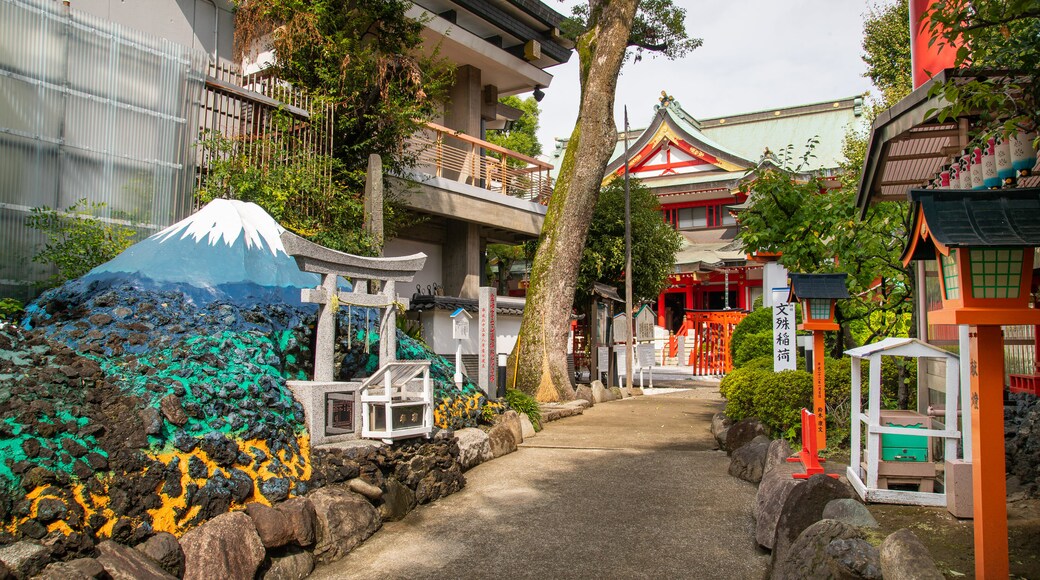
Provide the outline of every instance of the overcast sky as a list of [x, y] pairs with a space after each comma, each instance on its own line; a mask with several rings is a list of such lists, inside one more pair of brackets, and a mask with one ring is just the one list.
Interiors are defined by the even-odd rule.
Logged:
[[[677, 62], [655, 57], [625, 64], [618, 84], [615, 113], [619, 129], [622, 124], [622, 107], [627, 104], [632, 128], [646, 127], [662, 89], [668, 92], [695, 118], [713, 117], [837, 99], [863, 93], [870, 88], [870, 81], [862, 76], [866, 68], [861, 58], [862, 21], [870, 5], [888, 3], [863, 0], [724, 0], [717, 2], [675, 0], [687, 10], [686, 29], [691, 36], [703, 39], [703, 46]], [[569, 136], [577, 115], [579, 99], [576, 53], [567, 64], [549, 69], [554, 76], [551, 86], [545, 89], [538, 136], [546, 154], [555, 148], [554, 138]], [[568, 16], [574, 1], [544, 0], [556, 10]]]

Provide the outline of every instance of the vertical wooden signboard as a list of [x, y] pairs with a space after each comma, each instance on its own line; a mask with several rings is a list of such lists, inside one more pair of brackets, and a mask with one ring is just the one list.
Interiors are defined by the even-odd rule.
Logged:
[[479, 359], [478, 384], [485, 392], [491, 400], [497, 399], [498, 386], [497, 381], [497, 373], [498, 361], [496, 343], [496, 296], [492, 287], [480, 287], [479, 292], [479, 341], [478, 345]]

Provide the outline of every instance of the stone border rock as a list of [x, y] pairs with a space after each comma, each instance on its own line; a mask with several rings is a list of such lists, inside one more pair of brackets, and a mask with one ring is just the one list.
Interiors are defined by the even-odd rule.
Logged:
[[844, 478], [836, 479], [820, 475], [805, 480], [792, 478], [800, 470], [800, 464], [785, 461], [791, 454], [790, 446], [783, 439], [766, 442], [764, 425], [752, 418], [734, 423], [721, 412], [713, 416], [710, 429], [721, 449], [731, 456], [729, 474], [758, 484], [754, 511], [756, 544], [772, 552], [769, 578], [778, 579], [807, 577], [916, 578], [942, 578], [926, 548], [909, 530], [903, 529], [889, 535], [878, 551], [862, 539], [862, 529], [877, 527], [877, 523]]
[[[344, 557], [387, 522], [401, 519], [419, 504], [430, 502], [460, 490], [465, 484], [464, 471], [517, 449], [524, 440], [524, 430], [533, 431], [533, 425], [514, 411], [506, 411], [488, 432], [475, 428], [439, 431], [431, 442], [399, 446], [357, 446], [317, 449], [312, 456], [313, 471], [309, 493], [272, 504], [250, 503], [243, 510], [223, 513], [186, 532], [179, 540], [170, 533], [155, 534], [133, 548], [110, 540], [84, 550], [97, 556], [58, 561], [45, 541], [24, 541], [0, 547], [0, 578], [40, 577], [57, 580], [72, 578], [111, 577], [117, 579], [160, 578], [304, 578], [320, 563], [328, 563]], [[587, 398], [542, 407], [543, 423], [580, 414], [593, 403]]]

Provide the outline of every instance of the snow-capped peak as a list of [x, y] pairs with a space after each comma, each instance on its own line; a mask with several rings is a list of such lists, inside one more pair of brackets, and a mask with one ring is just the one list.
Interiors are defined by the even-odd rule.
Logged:
[[273, 255], [286, 254], [279, 235], [285, 230], [275, 220], [260, 207], [253, 203], [236, 200], [216, 199], [209, 203], [193, 215], [161, 231], [153, 236], [158, 242], [162, 243], [175, 237], [180, 233], [179, 240], [192, 236], [196, 242], [208, 241], [210, 245], [216, 246], [221, 240], [230, 247], [242, 236], [247, 248], [257, 247], [261, 248], [266, 247]]

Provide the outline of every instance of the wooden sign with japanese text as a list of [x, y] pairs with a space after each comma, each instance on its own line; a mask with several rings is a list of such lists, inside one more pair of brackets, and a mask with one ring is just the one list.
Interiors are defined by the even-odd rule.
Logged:
[[773, 311], [773, 339], [774, 371], [779, 372], [785, 370], [795, 370], [797, 357], [796, 342], [795, 309], [795, 304], [786, 301], [786, 295], [783, 301], [774, 302]]

